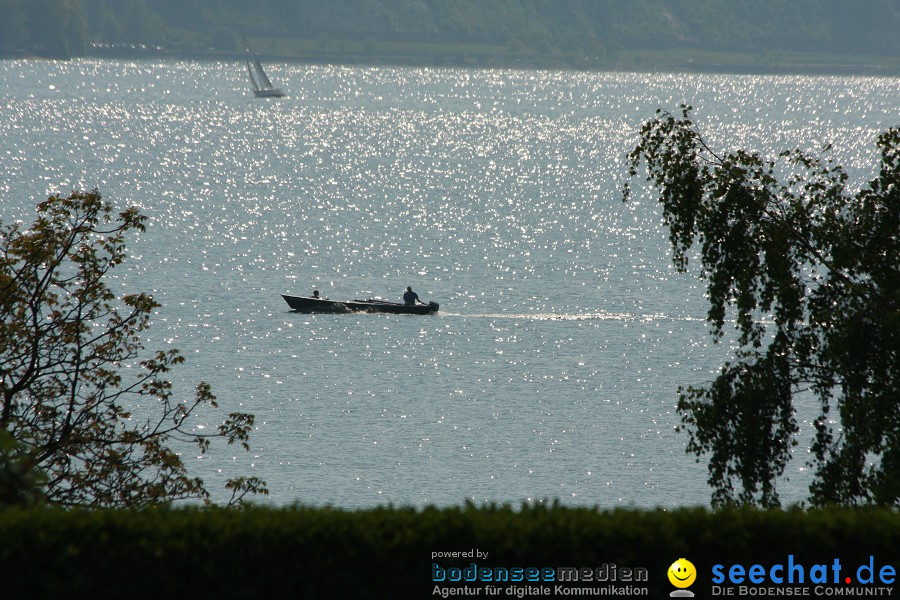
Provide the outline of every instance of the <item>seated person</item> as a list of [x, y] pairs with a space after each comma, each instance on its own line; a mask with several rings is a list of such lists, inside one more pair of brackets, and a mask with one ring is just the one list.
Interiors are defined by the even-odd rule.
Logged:
[[408, 286], [406, 291], [403, 295], [403, 300], [406, 305], [412, 305], [417, 303], [417, 302], [425, 304], [420, 301], [418, 295], [414, 292], [412, 290], [411, 286]]

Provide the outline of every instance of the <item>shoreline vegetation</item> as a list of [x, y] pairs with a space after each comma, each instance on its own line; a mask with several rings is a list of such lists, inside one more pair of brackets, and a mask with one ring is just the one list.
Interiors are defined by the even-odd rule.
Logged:
[[[894, 57], [808, 53], [784, 53], [776, 55], [745, 52], [634, 49], [618, 51], [616, 57], [582, 57], [578, 59], [563, 55], [530, 55], [504, 53], [502, 48], [446, 44], [411, 44], [393, 43], [380, 50], [354, 47], [357, 43], [346, 43], [350, 47], [344, 50], [323, 52], [308, 47], [312, 40], [296, 40], [284, 41], [260, 39], [250, 43], [260, 43], [269, 51], [256, 52], [268, 63], [388, 67], [451, 68], [582, 71], [591, 72], [709, 73], [716, 74], [765, 75], [900, 76], [900, 55]], [[92, 44], [79, 59], [152, 60], [244, 61], [242, 52], [208, 50], [183, 51], [143, 45], [117, 44]], [[61, 59], [27, 52], [19, 52], [14, 55], [0, 56], [0, 60], [57, 60]]]
[[[900, 57], [852, 56], [813, 54], [780, 55], [776, 58], [766, 55], [742, 53], [641, 50], [621, 51], [616, 59], [586, 58], [575, 60], [564, 56], [506, 55], [501, 52], [490, 53], [463, 45], [458, 46], [439, 44], [424, 48], [420, 43], [406, 48], [403, 44], [394, 44], [385, 51], [368, 52], [362, 49], [330, 52], [303, 50], [302, 40], [293, 40], [294, 52], [277, 42], [268, 44], [274, 51], [256, 53], [268, 63], [389, 67], [551, 70], [599, 72], [722, 73], [741, 75], [826, 75], [849, 76], [900, 76]], [[146, 60], [161, 59], [239, 62], [244, 60], [243, 53], [210, 51], [178, 52], [157, 48], [123, 45], [119, 46], [95, 46], [88, 49], [84, 58]], [[38, 56], [24, 58], [44, 58]]]
[[83, 57], [149, 60], [243, 60], [243, 36], [265, 61], [317, 64], [612, 71], [785, 74], [900, 75], [900, 0], [874, 0], [865, 4], [847, 0], [757, 0], [750, 2], [711, 3], [704, 0], [458, 0], [261, 0], [218, 0], [213, 11], [206, 0], [53, 0], [0, 0], [0, 59], [66, 59]]

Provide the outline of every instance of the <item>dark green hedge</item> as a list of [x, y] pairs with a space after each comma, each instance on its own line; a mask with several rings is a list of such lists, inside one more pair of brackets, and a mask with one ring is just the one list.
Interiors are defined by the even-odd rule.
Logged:
[[603, 511], [546, 506], [516, 508], [467, 506], [459, 508], [419, 510], [384, 508], [352, 512], [328, 508], [162, 509], [133, 512], [112, 511], [10, 510], [0, 513], [0, 598], [424, 598], [432, 597], [431, 565], [466, 567], [472, 559], [432, 559], [432, 552], [476, 549], [490, 553], [480, 566], [597, 567], [605, 563], [649, 569], [649, 580], [645, 585], [653, 597], [667, 597], [672, 588], [665, 575], [670, 564], [681, 556], [693, 561], [699, 573], [694, 589], [706, 598], [713, 564], [784, 564], [791, 553], [796, 563], [831, 565], [835, 558], [854, 569], [874, 556], [876, 567], [887, 563], [900, 568], [900, 512], [880, 509], [839, 509], [816, 511], [710, 511], [701, 509]]

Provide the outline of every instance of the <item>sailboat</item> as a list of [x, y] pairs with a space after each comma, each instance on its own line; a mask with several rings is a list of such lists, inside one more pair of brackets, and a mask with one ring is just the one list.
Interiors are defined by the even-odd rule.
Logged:
[[244, 34], [244, 41], [247, 69], [253, 91], [256, 97], [284, 97], [286, 94], [279, 88], [275, 87], [269, 79], [255, 54], [249, 46]]

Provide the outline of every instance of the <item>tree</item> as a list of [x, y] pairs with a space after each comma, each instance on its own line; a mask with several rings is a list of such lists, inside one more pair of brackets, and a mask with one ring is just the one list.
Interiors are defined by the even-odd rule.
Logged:
[[27, 28], [30, 33], [27, 49], [47, 58], [58, 59], [68, 59], [76, 55], [84, 55], [87, 37], [80, 4], [72, 0], [30, 0], [23, 5], [27, 16]]
[[834, 161], [810, 157], [798, 150], [782, 152], [774, 161], [740, 150], [720, 156], [706, 144], [683, 106], [680, 118], [661, 111], [643, 126], [639, 143], [628, 157], [632, 179], [645, 164], [648, 180], [658, 191], [677, 269], [686, 272], [690, 249], [699, 254], [709, 300], [708, 320], [717, 341], [726, 334], [726, 316], [734, 318], [737, 350], [709, 386], [679, 388], [678, 413], [689, 434], [688, 453], [709, 454], [709, 482], [713, 489], [713, 505], [748, 503], [768, 507], [780, 504], [776, 484], [800, 439], [803, 407], [813, 405], [809, 465], [815, 470], [809, 498], [812, 505], [861, 503], [900, 506], [900, 129], [890, 129], [879, 137], [880, 164], [876, 178], [854, 193], [848, 187], [848, 176]]
[[25, 8], [20, 0], [0, 0], [0, 14], [4, 15], [0, 22], [0, 56], [16, 56], [19, 52], [24, 50], [30, 35], [27, 25], [28, 21]]
[[[255, 417], [242, 413], [230, 413], [213, 434], [189, 433], [189, 420], [199, 406], [217, 406], [208, 384], [200, 382], [192, 401], [176, 400], [165, 374], [184, 360], [176, 349], [147, 356], [139, 335], [148, 328], [151, 313], [159, 306], [149, 294], [129, 294], [117, 299], [104, 281], [108, 273], [126, 259], [125, 243], [128, 233], [144, 230], [145, 218], [133, 207], [116, 215], [96, 190], [89, 193], [73, 192], [68, 198], [52, 197], [38, 206], [38, 217], [29, 230], [0, 223], [0, 432], [9, 432], [30, 465], [47, 476], [42, 489], [48, 503], [61, 506], [138, 507], [180, 499], [198, 499], [208, 504], [209, 494], [200, 478], [190, 478], [172, 443], [190, 442], [205, 453], [213, 437], [248, 448], [248, 439]], [[241, 502], [247, 493], [267, 493], [264, 482], [252, 477], [232, 479], [225, 485], [233, 492], [230, 504]], [[133, 380], [126, 381], [124, 373], [138, 372]]]
[[42, 489], [46, 481], [46, 475], [36, 467], [36, 462], [33, 456], [19, 445], [9, 432], [0, 429], [0, 508], [12, 506], [32, 507], [43, 504], [44, 500]]
[[224, 27], [218, 27], [213, 33], [211, 37], [211, 42], [214, 48], [219, 51], [232, 51], [241, 47], [235, 34], [231, 29]]

